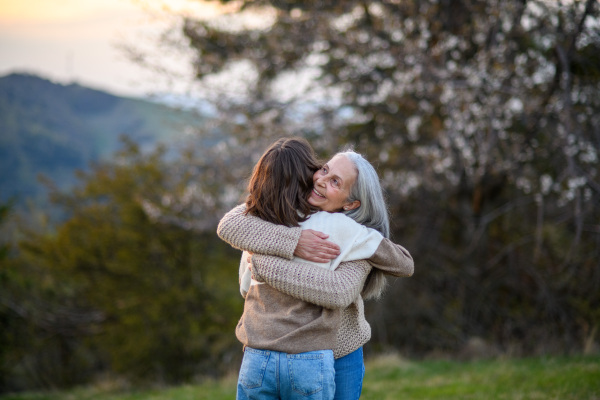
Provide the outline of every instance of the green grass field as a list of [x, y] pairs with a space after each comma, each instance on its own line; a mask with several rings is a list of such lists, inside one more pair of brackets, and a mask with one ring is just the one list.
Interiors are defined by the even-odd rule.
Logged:
[[370, 363], [361, 399], [497, 399], [600, 399], [600, 357], [576, 358], [544, 358], [512, 360], [466, 362], [462, 363], [449, 361], [404, 362], [391, 356], [389, 359], [381, 358]]
[[[504, 399], [510, 400], [549, 399], [563, 400], [578, 399], [600, 399], [600, 356], [581, 357], [515, 359], [468, 362], [444, 361], [427, 361], [411, 362], [392, 355], [368, 361], [361, 400], [410, 399]], [[133, 390], [111, 389], [107, 386], [87, 387], [64, 392], [30, 393], [0, 396], [0, 400], [149, 400], [235, 399], [236, 377], [231, 377], [220, 381], [170, 388], [146, 390]]]

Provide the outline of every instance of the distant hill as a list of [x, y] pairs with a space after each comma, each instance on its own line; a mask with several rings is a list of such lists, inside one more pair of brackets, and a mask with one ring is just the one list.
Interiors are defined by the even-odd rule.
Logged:
[[38, 179], [38, 174], [43, 173], [64, 188], [73, 183], [75, 169], [84, 169], [93, 161], [107, 158], [119, 148], [119, 136], [125, 135], [143, 146], [150, 147], [159, 142], [172, 143], [183, 138], [185, 125], [200, 123], [199, 118], [193, 113], [174, 109], [164, 105], [140, 99], [121, 97], [73, 84], [61, 85], [33, 75], [11, 74], [0, 78], [0, 203], [14, 197], [19, 204], [26, 199], [37, 201], [46, 194]]

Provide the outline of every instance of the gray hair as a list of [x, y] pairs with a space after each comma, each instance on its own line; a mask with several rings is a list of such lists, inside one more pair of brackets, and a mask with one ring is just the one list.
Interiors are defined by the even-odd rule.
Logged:
[[[351, 150], [348, 150], [337, 153], [335, 156], [341, 155], [346, 157], [352, 162], [356, 169], [357, 173], [357, 178], [350, 191], [348, 201], [360, 200], [360, 205], [358, 208], [344, 212], [348, 217], [365, 226], [379, 231], [385, 238], [389, 238], [390, 234], [389, 219], [388, 210], [379, 178], [375, 169], [363, 156]], [[387, 283], [383, 271], [375, 268], [371, 270], [361, 294], [366, 299], [374, 298], [376, 299], [380, 298], [384, 291]]]

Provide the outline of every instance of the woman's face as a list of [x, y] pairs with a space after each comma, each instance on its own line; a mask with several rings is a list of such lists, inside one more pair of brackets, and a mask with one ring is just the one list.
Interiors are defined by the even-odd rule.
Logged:
[[312, 205], [319, 208], [324, 211], [335, 212], [353, 209], [360, 206], [360, 201], [355, 201], [351, 203], [347, 201], [351, 189], [357, 178], [357, 172], [352, 162], [346, 156], [338, 155], [333, 158], [314, 174], [313, 178], [314, 186], [308, 201]]

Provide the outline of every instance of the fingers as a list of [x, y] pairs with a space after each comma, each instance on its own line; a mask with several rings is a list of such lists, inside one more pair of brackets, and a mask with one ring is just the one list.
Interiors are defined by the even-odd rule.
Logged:
[[319, 231], [314, 230], [310, 229], [307, 229], [306, 231], [322, 239], [326, 239], [330, 236], [326, 234]]
[[330, 254], [336, 256], [340, 254], [340, 247], [336, 244], [332, 242], [328, 241], [323, 241], [319, 243], [319, 250], [327, 254]]
[[339, 253], [330, 249], [326, 250], [322, 250], [318, 248], [312, 248], [304, 249], [295, 253], [297, 257], [310, 261], [321, 263], [325, 263], [337, 257]]
[[336, 258], [340, 253], [340, 246], [325, 239], [330, 236], [318, 231], [308, 229], [302, 231], [296, 248], [294, 252], [294, 255], [309, 261], [324, 263]]
[[325, 257], [333, 258], [337, 257], [340, 253], [340, 247], [336, 244], [327, 240], [322, 239], [318, 239], [313, 246], [313, 251], [317, 254], [321, 255]]
[[306, 249], [305, 254], [310, 257], [319, 258], [319, 262], [323, 262], [328, 261], [337, 257], [340, 253], [337, 246], [331, 247], [327, 244], [319, 244]]
[[305, 260], [320, 263], [324, 263], [329, 262], [331, 258], [324, 257], [312, 251], [302, 251], [295, 255]]
[[337, 257], [340, 253], [338, 249], [326, 246], [319, 246], [314, 249], [312, 253], [317, 256], [329, 259], [333, 259]]
[[321, 251], [327, 254], [336, 256], [339, 255], [340, 247], [336, 244], [327, 240], [326, 239], [330, 236], [326, 234], [318, 231], [308, 229], [310, 230], [306, 230], [307, 233], [313, 235], [311, 242], [311, 246], [313, 247], [315, 251]]

